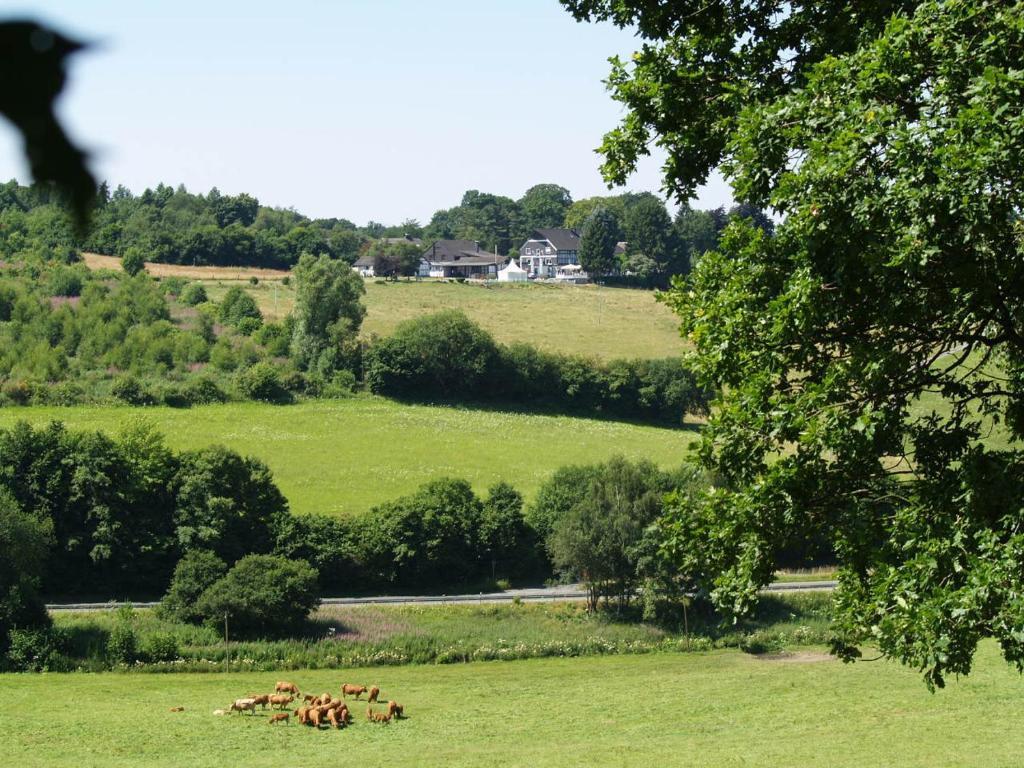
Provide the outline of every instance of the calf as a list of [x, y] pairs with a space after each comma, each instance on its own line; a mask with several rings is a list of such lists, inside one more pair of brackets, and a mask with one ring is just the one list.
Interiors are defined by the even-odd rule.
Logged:
[[275, 714], [270, 717], [269, 722], [271, 724], [282, 722], [287, 724], [291, 713], [285, 712], [280, 712], [282, 713]]
[[343, 699], [347, 697], [348, 694], [353, 694], [358, 701], [359, 695], [366, 692], [367, 688], [364, 686], [349, 684], [342, 684], [342, 693]]

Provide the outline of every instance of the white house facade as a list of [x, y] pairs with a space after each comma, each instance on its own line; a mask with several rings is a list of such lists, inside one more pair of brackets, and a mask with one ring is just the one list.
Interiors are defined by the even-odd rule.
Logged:
[[561, 268], [579, 264], [578, 254], [580, 239], [579, 233], [575, 229], [557, 228], [536, 229], [520, 249], [520, 266], [530, 278], [555, 278], [559, 273]]

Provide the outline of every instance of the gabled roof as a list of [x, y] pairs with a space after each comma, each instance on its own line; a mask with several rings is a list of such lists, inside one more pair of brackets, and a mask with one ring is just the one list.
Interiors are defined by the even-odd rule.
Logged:
[[563, 251], [575, 251], [579, 249], [580, 237], [578, 231], [574, 229], [560, 228], [535, 229], [531, 236], [532, 239], [549, 241], [556, 250]]

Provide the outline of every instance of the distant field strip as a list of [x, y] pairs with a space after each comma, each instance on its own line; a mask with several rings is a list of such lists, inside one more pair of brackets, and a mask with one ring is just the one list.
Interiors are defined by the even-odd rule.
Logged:
[[[656, 302], [654, 292], [643, 290], [533, 283], [521, 284], [439, 282], [434, 280], [387, 282], [367, 280], [366, 313], [362, 336], [388, 336], [401, 321], [448, 309], [460, 309], [503, 343], [525, 342], [549, 351], [590, 356], [602, 359], [667, 357], [681, 354], [688, 346], [679, 334], [677, 317], [665, 306]], [[146, 271], [157, 277], [179, 276], [203, 282], [212, 301], [220, 300], [229, 287], [242, 281], [267, 318], [277, 319], [289, 314], [294, 304], [294, 286], [284, 286], [281, 281], [288, 271], [237, 267], [195, 267], [147, 262]], [[118, 258], [85, 253], [85, 262], [92, 268], [121, 269]], [[254, 276], [260, 281], [257, 285], [246, 284]]]
[[[5, 699], [0, 731], [6, 762], [20, 768], [63, 766], [167, 766], [272, 768], [297, 765], [465, 766], [602, 767], [644, 766], [788, 768], [947, 767], [997, 768], [1019, 766], [1024, 749], [1024, 698], [1020, 694], [1020, 677], [997, 658], [995, 646], [985, 645], [972, 675], [930, 695], [915, 672], [882, 662], [844, 665], [809, 652], [779, 661], [726, 652], [540, 660], [277, 673], [189, 674], [24, 674], [0, 676]], [[316, 731], [296, 725], [268, 726], [268, 714], [213, 716], [212, 711], [247, 693], [271, 690], [277, 680], [295, 681], [303, 691], [338, 693], [342, 682], [380, 685], [382, 699], [393, 697], [404, 705], [409, 719], [382, 726], [365, 722], [365, 705], [352, 706], [356, 721], [347, 731]]]
[[444, 476], [466, 478], [479, 492], [501, 479], [510, 482], [529, 499], [549, 474], [562, 464], [600, 461], [618, 453], [634, 459], [648, 458], [665, 468], [681, 464], [696, 432], [580, 418], [401, 404], [369, 396], [337, 401], [314, 401], [286, 407], [244, 402], [187, 409], [123, 407], [44, 407], [0, 408], [0, 425], [9, 426], [21, 418], [38, 425], [59, 419], [71, 427], [115, 432], [132, 419], [146, 418], [167, 436], [168, 445], [179, 450], [221, 444], [264, 460], [296, 513], [353, 514], [412, 491], [427, 480]]

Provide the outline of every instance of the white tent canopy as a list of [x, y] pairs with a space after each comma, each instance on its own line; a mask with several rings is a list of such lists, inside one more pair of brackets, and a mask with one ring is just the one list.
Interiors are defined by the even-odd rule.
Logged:
[[519, 267], [515, 259], [510, 259], [508, 265], [503, 269], [498, 272], [498, 280], [508, 282], [518, 282], [527, 280], [527, 272]]

